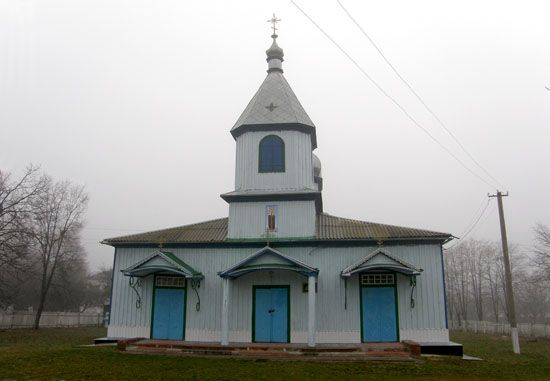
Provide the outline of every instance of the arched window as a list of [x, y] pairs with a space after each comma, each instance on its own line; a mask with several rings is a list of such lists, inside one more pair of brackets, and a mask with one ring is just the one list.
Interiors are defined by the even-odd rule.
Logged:
[[259, 172], [285, 172], [285, 153], [283, 140], [277, 136], [273, 135], [265, 136], [260, 142], [259, 147]]

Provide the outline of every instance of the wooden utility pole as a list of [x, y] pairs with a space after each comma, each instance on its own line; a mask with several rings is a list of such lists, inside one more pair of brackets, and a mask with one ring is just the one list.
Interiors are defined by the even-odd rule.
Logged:
[[490, 197], [496, 197], [498, 202], [499, 217], [502, 243], [502, 247], [504, 263], [505, 277], [505, 285], [507, 297], [508, 313], [509, 322], [511, 327], [511, 335], [513, 350], [515, 354], [520, 354], [520, 349], [518, 333], [514, 299], [511, 270], [508, 247], [507, 236], [505, 222], [502, 199], [503, 196], [508, 196], [508, 193], [504, 194], [497, 190], [496, 195], [487, 195]]

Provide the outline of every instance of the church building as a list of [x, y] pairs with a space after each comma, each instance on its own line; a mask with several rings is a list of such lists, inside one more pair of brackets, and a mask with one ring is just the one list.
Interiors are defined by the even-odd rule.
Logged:
[[324, 212], [321, 162], [313, 152], [317, 148], [316, 127], [283, 75], [283, 50], [277, 45], [277, 34], [272, 34], [272, 46], [267, 50], [267, 76], [230, 131], [236, 142], [235, 189], [220, 195], [228, 204], [228, 215], [218, 219], [143, 233], [105, 239], [102, 243], [114, 247], [114, 270], [108, 338], [148, 338], [217, 343], [302, 343], [312, 347], [323, 344], [414, 341], [436, 343], [449, 343], [446, 307], [442, 245], [452, 238], [451, 234], [338, 217]]

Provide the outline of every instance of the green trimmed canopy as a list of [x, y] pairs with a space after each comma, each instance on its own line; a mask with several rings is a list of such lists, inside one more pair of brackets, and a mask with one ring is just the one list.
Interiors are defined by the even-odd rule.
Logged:
[[250, 272], [266, 270], [286, 270], [296, 272], [306, 276], [318, 276], [319, 270], [304, 263], [288, 256], [270, 247], [266, 246], [257, 252], [251, 255], [240, 262], [218, 273], [219, 276], [223, 278], [237, 278]]
[[356, 273], [362, 272], [385, 271], [394, 271], [411, 276], [420, 274], [423, 270], [398, 258], [384, 250], [378, 249], [354, 264], [342, 270], [341, 275], [342, 277], [346, 278]]
[[156, 273], [169, 273], [183, 276], [190, 279], [200, 279], [204, 278], [203, 274], [194, 269], [172, 253], [158, 250], [146, 258], [121, 271], [125, 276], [140, 277], [144, 277]]

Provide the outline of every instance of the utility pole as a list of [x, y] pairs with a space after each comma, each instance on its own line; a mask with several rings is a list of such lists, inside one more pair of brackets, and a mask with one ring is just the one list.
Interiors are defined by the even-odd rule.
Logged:
[[508, 192], [505, 194], [497, 190], [496, 195], [487, 195], [490, 197], [496, 197], [498, 202], [499, 217], [502, 243], [502, 247], [504, 263], [505, 277], [505, 285], [506, 289], [509, 320], [511, 328], [511, 336], [513, 349], [513, 353], [520, 354], [520, 349], [518, 333], [514, 298], [512, 282], [512, 278], [508, 247], [507, 236], [505, 222], [502, 199], [503, 196], [508, 196]]

